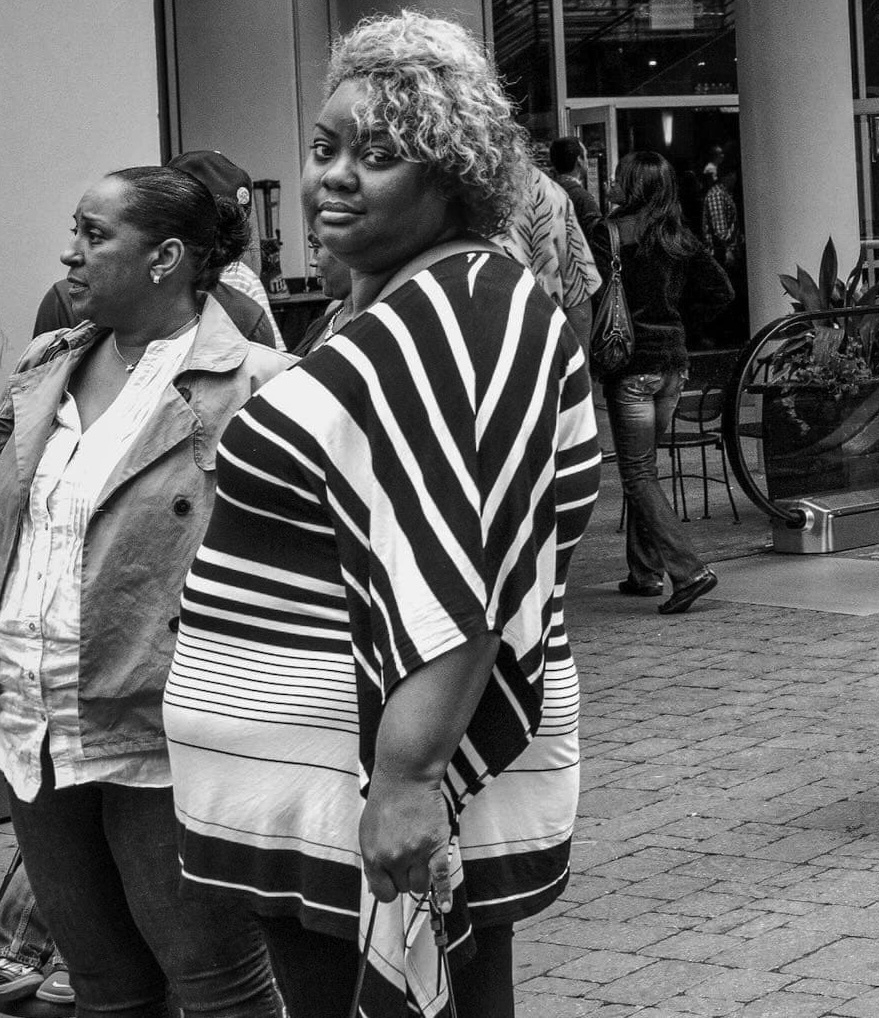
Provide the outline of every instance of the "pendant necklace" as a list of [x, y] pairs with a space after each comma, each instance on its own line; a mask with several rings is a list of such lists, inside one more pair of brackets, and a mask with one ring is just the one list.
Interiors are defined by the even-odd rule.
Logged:
[[344, 301], [337, 309], [332, 316], [327, 326], [324, 336], [324, 340], [331, 338], [336, 332], [337, 322], [341, 315], [341, 313], [347, 309]]
[[309, 352], [313, 352], [336, 334], [337, 323], [342, 313], [346, 311], [350, 312], [350, 308], [347, 307], [347, 300], [345, 300], [339, 306], [333, 314], [324, 330], [314, 343]]
[[117, 356], [125, 366], [126, 373], [132, 373], [141, 359], [139, 357], [136, 361], [132, 362], [127, 361], [125, 357], [120, 353], [114, 333], [113, 340], [113, 346]]
[[[145, 353], [146, 347], [136, 361], [129, 362], [121, 353], [118, 347], [115, 332], [112, 338], [114, 351], [119, 359], [125, 366], [126, 373], [130, 374], [134, 371]], [[193, 318], [169, 336], [162, 338], [166, 341], [174, 340], [200, 321], [200, 314], [196, 314]]]

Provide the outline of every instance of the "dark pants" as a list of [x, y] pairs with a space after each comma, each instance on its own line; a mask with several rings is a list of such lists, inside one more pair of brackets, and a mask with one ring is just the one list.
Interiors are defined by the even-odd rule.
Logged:
[[[358, 962], [358, 949], [354, 943], [304, 929], [294, 917], [259, 917], [268, 946], [276, 978], [290, 1018], [348, 1018], [354, 994]], [[475, 930], [477, 955], [452, 977], [452, 986], [459, 1018], [514, 1018], [514, 1004], [512, 970], [512, 925]]]
[[629, 375], [605, 384], [604, 392], [623, 490], [628, 502], [626, 554], [631, 579], [641, 587], [662, 581], [665, 571], [669, 574], [675, 590], [692, 582], [705, 572], [706, 566], [698, 557], [678, 518], [668, 501], [658, 479], [657, 458], [657, 440], [667, 431], [683, 385], [683, 378], [677, 371], [664, 374]]
[[232, 907], [219, 907], [185, 901], [177, 897], [179, 868], [172, 789], [131, 788], [107, 783], [93, 783], [56, 790], [49, 753], [44, 752], [43, 785], [34, 803], [25, 803], [10, 795], [12, 819], [30, 881], [49, 928], [67, 962], [80, 1018], [158, 1018], [166, 1013], [166, 996], [169, 988], [185, 1014], [217, 1018], [278, 1018], [266, 948], [254, 920]]

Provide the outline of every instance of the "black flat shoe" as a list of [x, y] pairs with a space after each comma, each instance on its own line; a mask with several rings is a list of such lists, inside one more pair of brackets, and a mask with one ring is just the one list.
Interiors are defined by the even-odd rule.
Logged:
[[686, 612], [697, 598], [707, 593], [717, 585], [718, 579], [716, 575], [712, 570], [708, 569], [705, 575], [693, 582], [673, 593], [669, 599], [658, 606], [658, 613], [663, 614], [673, 614]]
[[664, 591], [664, 586], [661, 582], [653, 584], [643, 585], [636, 584], [630, 577], [618, 583], [618, 588], [619, 592], [626, 596], [633, 596], [648, 597], [661, 596]]

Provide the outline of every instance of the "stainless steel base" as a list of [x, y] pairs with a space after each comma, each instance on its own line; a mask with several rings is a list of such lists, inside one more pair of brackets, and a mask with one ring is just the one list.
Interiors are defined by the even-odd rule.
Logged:
[[805, 514], [806, 521], [803, 527], [791, 525], [780, 519], [773, 519], [773, 547], [776, 552], [796, 554], [831, 553], [879, 543], [879, 492], [871, 490], [850, 492], [840, 495], [830, 495], [779, 502], [779, 507], [797, 509]]

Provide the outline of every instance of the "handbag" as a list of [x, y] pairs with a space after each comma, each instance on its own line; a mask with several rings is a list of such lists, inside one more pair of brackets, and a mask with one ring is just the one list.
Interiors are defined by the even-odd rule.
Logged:
[[622, 284], [619, 233], [616, 223], [609, 219], [606, 223], [611, 247], [611, 275], [606, 289], [594, 318], [590, 341], [590, 357], [594, 375], [604, 377], [618, 373], [632, 358], [634, 347], [634, 328]]
[[[457, 1010], [451, 982], [451, 975], [447, 953], [448, 935], [445, 929], [444, 917], [435, 898], [433, 886], [422, 898], [421, 904], [427, 904], [430, 911], [430, 923], [438, 950], [437, 986], [439, 989], [441, 977], [445, 977], [449, 1018], [457, 1018]], [[349, 1018], [359, 1018], [361, 998], [368, 960], [369, 952], [377, 914], [378, 899], [374, 899], [372, 906], [364, 944], [362, 949], [356, 978], [354, 994], [349, 1013]]]

